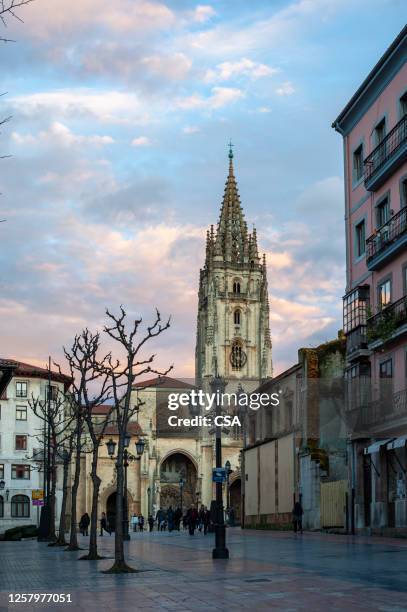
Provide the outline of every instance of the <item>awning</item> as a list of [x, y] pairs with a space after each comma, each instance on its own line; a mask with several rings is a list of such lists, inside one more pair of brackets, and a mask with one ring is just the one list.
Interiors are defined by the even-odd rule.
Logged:
[[387, 444], [387, 449], [390, 450], [398, 448], [401, 448], [405, 446], [407, 441], [407, 436], [403, 436], [393, 440]]
[[375, 442], [366, 448], [364, 450], [364, 454], [366, 455], [375, 453], [379, 451], [381, 447], [392, 441], [394, 439], [390, 438], [392, 439], [386, 439], [378, 441]]

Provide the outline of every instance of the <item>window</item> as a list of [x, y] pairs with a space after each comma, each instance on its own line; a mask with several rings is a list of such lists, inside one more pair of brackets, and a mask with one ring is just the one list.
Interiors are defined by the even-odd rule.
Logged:
[[0, 479], [4, 479], [4, 464], [0, 464]]
[[406, 92], [401, 96], [400, 101], [400, 105], [401, 117], [405, 117], [403, 116], [407, 115], [407, 92]]
[[364, 285], [359, 287], [358, 287], [344, 297], [343, 302], [343, 319], [344, 333], [347, 334], [354, 329], [360, 326], [366, 326], [367, 308], [369, 297], [369, 285]]
[[30, 465], [29, 465], [12, 464], [11, 469], [11, 475], [12, 479], [20, 479], [29, 480], [30, 478]]
[[241, 321], [241, 313], [239, 309], [238, 309], [234, 311], [234, 324], [236, 325], [240, 325]]
[[23, 397], [26, 398], [27, 396], [27, 382], [17, 381], [16, 384], [16, 397], [23, 398]]
[[378, 229], [387, 223], [390, 217], [390, 207], [388, 198], [387, 197], [380, 201], [380, 202], [376, 207], [376, 223]]
[[50, 398], [50, 401], [55, 401], [57, 400], [58, 392], [58, 388], [55, 386], [50, 386], [50, 388], [47, 384], [46, 391], [46, 399]]
[[25, 435], [16, 435], [15, 438], [15, 450], [27, 450], [27, 436]]
[[389, 279], [378, 285], [378, 303], [379, 309], [383, 308], [391, 303], [391, 280]]
[[361, 145], [353, 152], [353, 178], [354, 182], [358, 181], [362, 178], [363, 174], [363, 145]]
[[232, 346], [231, 352], [230, 359], [232, 365], [232, 369], [239, 370], [245, 365], [247, 358], [246, 353], [244, 352], [240, 341], [236, 340]]
[[400, 186], [400, 198], [401, 208], [407, 206], [407, 178], [406, 178], [401, 181]]
[[4, 516], [4, 500], [2, 496], [0, 494], [0, 518], [3, 518]]
[[384, 117], [376, 126], [374, 130], [375, 147], [376, 146], [377, 146], [382, 142], [385, 137], [386, 133], [386, 121]]
[[356, 253], [357, 257], [361, 257], [365, 252], [366, 237], [365, 236], [365, 222], [364, 220], [362, 221], [356, 225], [355, 229], [356, 235]]
[[24, 495], [14, 495], [11, 500], [11, 516], [15, 518], [26, 518], [30, 516], [30, 500], [28, 496]]
[[27, 421], [27, 407], [25, 406], [16, 406], [16, 420], [25, 421]]
[[392, 359], [390, 358], [379, 364], [379, 378], [380, 394], [380, 398], [384, 400], [389, 400], [393, 392], [392, 382], [393, 374]]
[[241, 290], [240, 282], [238, 281], [234, 281], [233, 284], [233, 293], [235, 293], [240, 294]]

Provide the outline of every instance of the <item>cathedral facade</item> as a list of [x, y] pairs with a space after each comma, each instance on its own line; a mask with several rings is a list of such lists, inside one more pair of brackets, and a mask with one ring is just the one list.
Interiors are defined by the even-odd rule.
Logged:
[[[256, 229], [249, 233], [240, 202], [233, 166], [233, 153], [229, 151], [229, 170], [218, 224], [207, 232], [205, 264], [200, 272], [196, 343], [196, 373], [195, 384], [168, 377], [159, 378], [135, 384], [132, 395], [133, 407], [141, 400], [142, 406], [129, 425], [134, 453], [134, 443], [141, 434], [146, 442], [143, 456], [138, 461], [130, 462], [128, 469], [128, 491], [129, 513], [156, 514], [159, 508], [182, 506], [184, 510], [192, 504], [209, 506], [216, 494], [212, 479], [212, 470], [215, 465], [215, 432], [200, 425], [189, 427], [171, 427], [167, 420], [173, 413], [168, 410], [169, 394], [191, 393], [195, 388], [210, 392], [210, 382], [216, 374], [225, 378], [227, 394], [242, 388], [246, 392], [253, 391], [266, 379], [271, 377], [271, 345], [269, 325], [269, 308], [265, 257], [259, 257]], [[242, 427], [236, 426], [222, 432], [222, 459], [231, 463], [229, 487], [225, 487], [224, 506], [233, 506], [238, 521], [240, 517], [241, 497], [240, 458], [243, 441], [244, 417]], [[102, 481], [100, 489], [99, 513], [105, 512], [114, 524], [116, 486], [114, 462], [107, 456], [106, 446], [103, 442], [100, 453], [100, 476]], [[89, 511], [91, 500], [91, 481], [86, 477], [80, 488], [80, 512]], [[106, 440], [118, 436], [114, 423], [107, 431]], [[90, 457], [84, 458], [83, 475], [90, 472]], [[190, 407], [177, 411], [178, 416], [191, 416]]]

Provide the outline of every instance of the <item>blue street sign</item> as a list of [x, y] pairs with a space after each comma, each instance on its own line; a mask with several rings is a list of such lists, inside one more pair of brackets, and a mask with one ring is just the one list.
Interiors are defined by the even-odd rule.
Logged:
[[226, 471], [224, 467], [220, 467], [222, 468], [213, 468], [212, 479], [215, 483], [219, 482], [221, 483], [226, 481]]

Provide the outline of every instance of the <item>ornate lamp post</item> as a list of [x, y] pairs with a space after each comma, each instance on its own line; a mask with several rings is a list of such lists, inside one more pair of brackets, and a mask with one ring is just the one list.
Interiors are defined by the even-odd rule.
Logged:
[[230, 505], [230, 489], [229, 485], [230, 475], [233, 471], [231, 468], [231, 464], [229, 460], [227, 460], [225, 464], [226, 480], [226, 512], [229, 517]]
[[[222, 482], [216, 482], [216, 512], [215, 535], [215, 547], [212, 552], [212, 558], [217, 559], [229, 559], [229, 552], [226, 546], [226, 533], [224, 521], [222, 486]], [[221, 407], [219, 403], [219, 397], [225, 392], [226, 382], [222, 377], [216, 375], [212, 380], [210, 384], [212, 393], [216, 396], [215, 416], [221, 416]], [[216, 426], [215, 437], [216, 435], [216, 468], [222, 468], [222, 455], [221, 438], [222, 426]]]
[[[127, 469], [130, 463], [128, 462], [140, 460], [144, 451], [145, 443], [143, 439], [139, 438], [135, 443], [137, 455], [136, 457], [127, 451], [130, 444], [131, 436], [126, 432], [124, 439], [123, 464], [124, 470], [124, 489], [123, 499], [124, 503], [123, 514], [123, 540], [130, 540], [129, 528], [128, 509], [127, 473]], [[106, 444], [110, 458], [113, 459], [115, 453], [116, 443], [111, 438]], [[117, 492], [117, 494], [121, 494], [122, 492]]]
[[148, 504], [148, 517], [151, 513], [151, 488], [149, 487], [147, 488]]
[[183, 490], [185, 483], [185, 482], [182, 477], [181, 477], [179, 481], [180, 493], [180, 507], [182, 515], [183, 515]]

